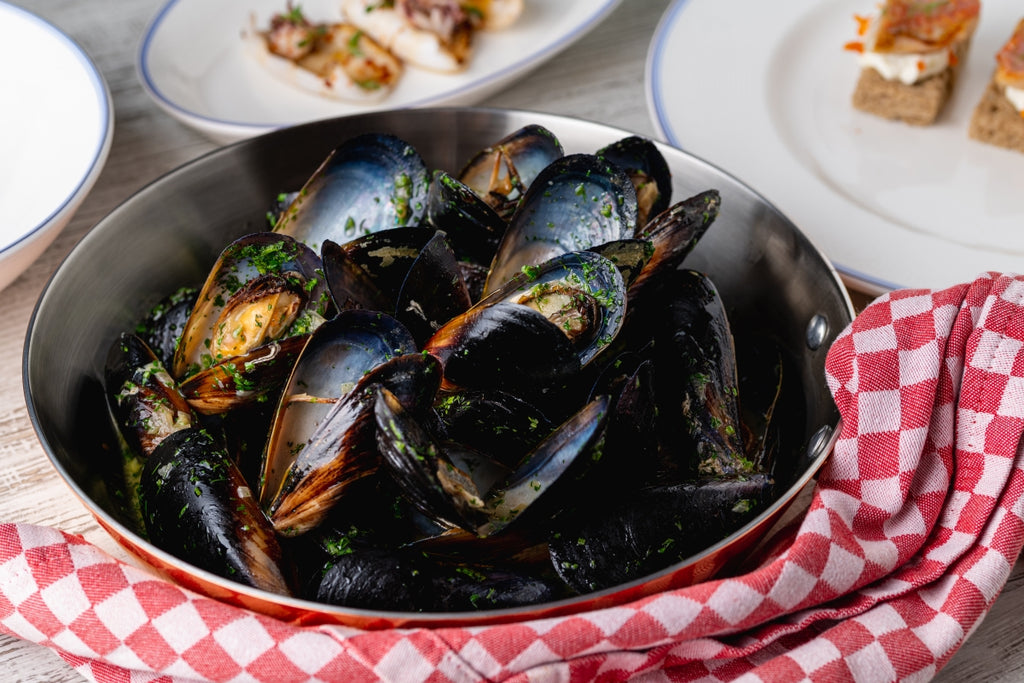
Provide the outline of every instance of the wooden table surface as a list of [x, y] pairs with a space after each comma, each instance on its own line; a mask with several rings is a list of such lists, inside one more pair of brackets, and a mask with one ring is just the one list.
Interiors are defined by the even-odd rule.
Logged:
[[[21, 386], [22, 347], [31, 311], [46, 282], [66, 254], [99, 219], [141, 187], [179, 165], [217, 147], [215, 143], [163, 113], [144, 93], [134, 67], [135, 54], [145, 27], [164, 0], [12, 0], [64, 30], [88, 52], [106, 79], [113, 97], [116, 125], [112, 148], [99, 180], [69, 225], [40, 258], [0, 296], [0, 452], [0, 521], [47, 525], [81, 535], [117, 557], [129, 559], [70, 492], [47, 460], [30, 424]], [[644, 66], [647, 48], [669, 0], [625, 0], [607, 20], [571, 47], [503, 91], [480, 103], [484, 105], [542, 111], [598, 121], [654, 137], [655, 132], [644, 98]], [[935, 680], [942, 681], [1024, 681], [1024, 632], [1018, 627], [1019, 610], [1024, 610], [1024, 575], [1020, 562], [988, 617]], [[82, 678], [48, 649], [0, 635], [0, 681], [82, 682]]]

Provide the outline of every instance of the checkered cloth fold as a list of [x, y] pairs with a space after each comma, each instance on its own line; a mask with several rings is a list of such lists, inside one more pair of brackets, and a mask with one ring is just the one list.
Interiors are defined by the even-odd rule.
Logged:
[[655, 595], [629, 604], [571, 616], [484, 627], [364, 631], [334, 626], [295, 626], [193, 594], [107, 556], [78, 537], [50, 529], [20, 524], [0, 525], [0, 630], [52, 648], [86, 677], [99, 681], [513, 681], [656, 680], [755, 681], [928, 680], [944, 665], [983, 618], [1003, 586], [1024, 542], [1024, 476], [1018, 447], [1024, 427], [1024, 277], [991, 273], [943, 291], [901, 290], [879, 297], [841, 334], [828, 353], [826, 377], [844, 422], [833, 456], [822, 471], [808, 511], [781, 547], [748, 573]]

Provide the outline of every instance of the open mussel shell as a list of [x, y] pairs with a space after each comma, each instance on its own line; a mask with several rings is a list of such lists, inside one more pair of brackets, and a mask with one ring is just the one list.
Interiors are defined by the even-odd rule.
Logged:
[[717, 190], [705, 190], [673, 205], [653, 218], [646, 224], [637, 228], [636, 237], [649, 241], [653, 248], [653, 252], [631, 285], [631, 296], [638, 297], [651, 280], [656, 282], [661, 273], [670, 273], [677, 269], [719, 215], [721, 204], [721, 196]]
[[531, 307], [545, 315], [573, 340], [581, 366], [588, 363], [614, 340], [623, 324], [626, 306], [626, 288], [621, 272], [615, 263], [595, 252], [580, 251], [561, 254], [536, 266], [528, 266], [511, 276], [506, 283], [475, 305], [481, 309], [503, 301]]
[[581, 594], [625, 583], [660, 570], [695, 554], [749, 522], [773, 499], [774, 483], [770, 475], [757, 474], [743, 478], [703, 480], [663, 486], [648, 487], [600, 509], [588, 508], [587, 515], [577, 517], [556, 528], [549, 539], [549, 551], [554, 568], [566, 583]]
[[499, 215], [506, 221], [515, 209], [517, 203], [542, 170], [564, 155], [562, 145], [553, 133], [545, 127], [535, 124], [528, 124], [478, 152], [467, 162], [458, 174], [458, 180], [471, 189]]
[[638, 202], [638, 226], [644, 226], [649, 218], [659, 214], [669, 206], [672, 194], [671, 172], [664, 157], [652, 141], [641, 136], [628, 136], [598, 150], [597, 155], [621, 167], [629, 176], [636, 191]]
[[440, 442], [384, 387], [377, 390], [375, 409], [378, 448], [388, 471], [411, 502], [423, 513], [442, 526], [472, 529], [486, 521], [484, 498], [497, 481], [508, 475], [510, 469], [485, 456], [457, 446]]
[[398, 294], [395, 306], [395, 317], [406, 325], [419, 345], [423, 344], [450, 319], [468, 310], [471, 304], [470, 294], [455, 255], [443, 232], [437, 230], [425, 245], [409, 269]]
[[290, 595], [291, 591], [282, 568], [282, 556], [277, 537], [247, 484], [221, 442], [205, 429], [191, 428], [176, 432], [163, 441], [150, 455], [142, 472], [140, 490], [143, 517], [148, 536], [156, 545], [199, 567], [229, 579], [279, 594]]
[[331, 294], [339, 308], [364, 308], [393, 314], [399, 292], [411, 267], [436, 231], [418, 226], [387, 229], [361, 236], [341, 244], [331, 241], [325, 242], [322, 251], [325, 272]]
[[517, 470], [510, 475], [505, 483], [489, 492], [486, 503], [487, 522], [474, 530], [484, 538], [498, 533], [525, 517], [542, 527], [547, 523], [543, 515], [558, 507], [554, 500], [560, 497], [568, 498], [584, 492], [572, 490], [574, 485], [585, 479], [590, 466], [602, 459], [610, 402], [608, 396], [600, 396], [591, 401], [558, 427], [527, 456]]
[[456, 390], [439, 394], [434, 406], [436, 412], [449, 439], [487, 454], [510, 467], [514, 466], [552, 430], [554, 425], [537, 407], [507, 392], [494, 389], [488, 391], [470, 390]]
[[[327, 312], [330, 300], [321, 270], [321, 259], [307, 247], [287, 236], [266, 232], [243, 236], [224, 249], [206, 280], [185, 326], [175, 354], [172, 375], [180, 381], [203, 370], [207, 370], [233, 357], [243, 356], [261, 347], [289, 337], [306, 335], [320, 323]], [[270, 364], [250, 364], [253, 371], [262, 372], [271, 368]], [[247, 376], [248, 367], [242, 367], [243, 376], [258, 387], [261, 383]]]
[[654, 254], [654, 244], [649, 239], [629, 238], [604, 243], [593, 247], [588, 250], [598, 254], [612, 262], [620, 272], [627, 288], [637, 279]]
[[568, 337], [542, 314], [521, 304], [500, 301], [486, 306], [476, 306], [450, 321], [435, 333], [423, 349], [440, 360], [444, 368], [444, 388], [449, 389], [465, 388], [476, 389], [501, 389], [528, 400], [575, 377], [580, 368], [579, 358]]
[[584, 250], [610, 241], [633, 237], [637, 222], [637, 208], [636, 193], [628, 177], [620, 168], [593, 155], [576, 154], [559, 158], [540, 173], [521, 200], [496, 251], [484, 291], [486, 295], [500, 287], [523, 268], [537, 265], [563, 253]]
[[319, 251], [326, 239], [342, 244], [359, 236], [385, 229], [419, 224], [423, 221], [430, 178], [424, 161], [413, 147], [395, 136], [378, 134], [364, 134], [349, 139], [336, 148], [309, 179], [275, 225], [275, 232], [289, 235]]
[[139, 491], [140, 476], [146, 460], [162, 441], [175, 432], [192, 427], [197, 421], [197, 416], [155, 352], [139, 337], [133, 334], [122, 333], [109, 349], [104, 369], [104, 382], [106, 402], [118, 434], [122, 456], [120, 460], [125, 508], [138, 524], [142, 524]]
[[397, 357], [378, 366], [363, 376], [352, 389], [338, 400], [307, 440], [292, 444], [298, 451], [268, 509], [274, 528], [282, 535], [299, 535], [307, 532], [321, 523], [342, 498], [347, 488], [358, 480], [375, 474], [381, 463], [375, 437], [374, 407], [377, 387], [383, 386], [396, 395], [401, 403], [415, 413], [428, 410], [440, 383], [441, 372], [437, 361], [429, 355], [414, 353]]
[[415, 343], [407, 329], [392, 317], [372, 311], [354, 310], [342, 312], [314, 332], [292, 370], [277, 407], [263, 458], [262, 476], [259, 484], [261, 501], [265, 507], [277, 496], [285, 475], [309, 439], [319, 428], [340, 398], [349, 393], [366, 374], [396, 356], [415, 352]]
[[359, 308], [382, 311], [394, 316], [408, 328], [418, 344], [423, 344], [444, 322], [470, 308], [470, 296], [458, 261], [443, 232], [425, 228], [398, 228], [370, 234], [342, 245], [328, 241], [323, 248], [324, 269], [332, 297], [340, 309]]
[[143, 458], [151, 453], [161, 441], [172, 433], [191, 426], [196, 420], [196, 416], [154, 351], [138, 336], [126, 333], [119, 336], [109, 350], [105, 367], [105, 384], [109, 406], [122, 437], [133, 455]]

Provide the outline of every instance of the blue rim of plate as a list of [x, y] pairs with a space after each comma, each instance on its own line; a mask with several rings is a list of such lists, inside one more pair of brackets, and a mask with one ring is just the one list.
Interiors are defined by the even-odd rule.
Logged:
[[[661, 81], [662, 71], [665, 67], [663, 56], [669, 32], [690, 0], [675, 0], [666, 10], [660, 19], [654, 33], [647, 57], [646, 70], [646, 85], [650, 114], [653, 124], [661, 137], [670, 145], [691, 153], [673, 128], [665, 106], [662, 90], [655, 85]], [[879, 293], [900, 288], [904, 285], [882, 279], [849, 267], [829, 257], [835, 268], [852, 284], [868, 289], [873, 293]]]
[[81, 46], [66, 34], [48, 21], [25, 9], [0, 0], [0, 10], [9, 9], [36, 23], [67, 46], [88, 74], [99, 102], [101, 112], [102, 130], [98, 138], [96, 147], [88, 168], [71, 193], [50, 213], [41, 221], [16, 239], [0, 248], [0, 256], [21, 245], [47, 226], [54, 218], [62, 212], [77, 198], [84, 187], [89, 184], [102, 165], [112, 140], [113, 122], [113, 109], [111, 96], [107, 85], [95, 64]]
[[[202, 114], [182, 106], [163, 93], [153, 80], [149, 66], [149, 59], [151, 44], [166, 16], [181, 0], [169, 0], [158, 12], [147, 27], [138, 49], [136, 66], [145, 90], [162, 106], [183, 116], [197, 121], [232, 127], [255, 134], [306, 122], [306, 120], [299, 120], [288, 123], [252, 123], [219, 118]], [[401, 108], [416, 108], [429, 106], [444, 98], [452, 98], [479, 87], [484, 83], [496, 80], [522, 69], [539, 64], [573, 43], [606, 18], [622, 0], [591, 0], [596, 4], [602, 5], [587, 21], [582, 23], [560, 40], [544, 49], [531, 53], [525, 58], [505, 66], [498, 71], [460, 87], [400, 105]], [[377, 105], [364, 108], [367, 112], [391, 107]]]

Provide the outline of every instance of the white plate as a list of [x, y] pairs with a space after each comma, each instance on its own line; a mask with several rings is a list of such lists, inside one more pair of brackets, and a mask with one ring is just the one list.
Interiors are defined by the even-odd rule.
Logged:
[[652, 119], [666, 141], [728, 169], [763, 194], [815, 241], [848, 279], [875, 291], [900, 286], [938, 288], [973, 279], [983, 271], [1019, 272], [1024, 269], [1024, 155], [968, 139], [969, 119], [995, 68], [994, 56], [1020, 18], [1021, 7], [1007, 2], [986, 4], [951, 101], [935, 125], [920, 128], [876, 118], [853, 109], [850, 100], [859, 72], [854, 54], [842, 49], [843, 44], [856, 38], [853, 14], [873, 12], [875, 0], [788, 0], [784, 3], [755, 0], [678, 0], [664, 13], [647, 55], [647, 93]]
[[0, 224], [0, 288], [4, 288], [35, 260], [65, 226], [98, 177], [110, 148], [113, 126], [113, 111], [107, 86], [91, 60], [77, 44], [52, 25], [21, 8], [0, 1], [0, 24], [5, 30], [0, 46], [0, 90], [4, 102], [0, 132], [0, 205], [4, 214]]
[[[285, 0], [253, 0], [211, 3], [207, 0], [170, 0], [151, 22], [140, 46], [137, 67], [144, 87], [158, 104], [176, 118], [223, 143], [261, 134], [277, 128], [313, 120], [382, 109], [446, 105], [474, 104], [565, 48], [598, 24], [621, 0], [526, 0], [524, 12], [515, 24], [505, 30], [478, 33], [468, 68], [459, 74], [438, 74], [407, 66], [398, 86], [386, 99], [373, 105], [347, 104], [310, 94], [277, 79], [254, 60], [243, 45], [239, 33], [250, 24], [250, 14], [255, 13], [258, 27], [266, 24], [272, 15], [285, 9]], [[339, 0], [305, 0], [301, 5], [306, 16], [314, 20], [340, 20]]]

